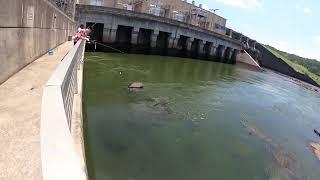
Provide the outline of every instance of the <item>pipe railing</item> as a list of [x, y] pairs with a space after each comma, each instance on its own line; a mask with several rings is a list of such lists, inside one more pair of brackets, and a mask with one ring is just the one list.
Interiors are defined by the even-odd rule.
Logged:
[[85, 40], [80, 40], [69, 52], [63, 59], [58, 67], [49, 80], [44, 88], [42, 100], [41, 121], [41, 150], [42, 172], [43, 178], [44, 180], [59, 179], [76, 179], [78, 180], [87, 179], [86, 169], [81, 166], [81, 157], [77, 154], [74, 141], [71, 132], [71, 124], [74, 96], [77, 92], [77, 79], [78, 73], [77, 73], [83, 58], [85, 47]]

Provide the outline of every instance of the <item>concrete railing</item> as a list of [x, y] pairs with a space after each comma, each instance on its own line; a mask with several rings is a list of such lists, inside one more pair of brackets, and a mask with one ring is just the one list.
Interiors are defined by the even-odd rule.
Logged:
[[[46, 180], [76, 179], [78, 180], [87, 179], [87, 175], [85, 165], [83, 165], [84, 157], [81, 157], [77, 152], [74, 139], [71, 133], [71, 124], [74, 97], [78, 92], [78, 81], [77, 83], [78, 72], [82, 62], [85, 48], [85, 41], [79, 41], [64, 58], [56, 70], [47, 83], [44, 89], [42, 101], [41, 122], [41, 149], [42, 169], [43, 179]], [[82, 71], [78, 74], [82, 75]]]

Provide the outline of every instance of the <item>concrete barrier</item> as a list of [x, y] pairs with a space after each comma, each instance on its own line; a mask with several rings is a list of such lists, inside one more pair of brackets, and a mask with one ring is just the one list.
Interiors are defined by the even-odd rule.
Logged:
[[[82, 72], [78, 72], [82, 65], [82, 61], [85, 48], [85, 41], [79, 41], [64, 58], [45, 86], [43, 93], [41, 117], [41, 155], [43, 179], [46, 180], [78, 179], [77, 180], [87, 179], [87, 174], [84, 157], [79, 154], [75, 145], [76, 143], [71, 132], [71, 123], [74, 106], [73, 105], [75, 94], [81, 93], [81, 89], [77, 89], [83, 87], [77, 83], [78, 75], [82, 76]], [[75, 111], [81, 111], [81, 109]]]

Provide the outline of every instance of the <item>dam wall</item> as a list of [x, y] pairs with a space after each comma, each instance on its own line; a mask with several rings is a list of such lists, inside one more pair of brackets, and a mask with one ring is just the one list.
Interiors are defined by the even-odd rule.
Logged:
[[[46, 0], [16, 0], [4, 1], [4, 0], [0, 2], [1, 9], [0, 12], [0, 70], [0, 84], [7, 80], [12, 75], [51, 49], [61, 44], [67, 40], [69, 36], [73, 35], [76, 29], [76, 25], [72, 16], [68, 15], [56, 6], [57, 5]], [[72, 6], [68, 11], [72, 10]]]
[[203, 28], [172, 19], [139, 12], [107, 7], [78, 4], [76, 7], [76, 21], [88, 27], [93, 27], [93, 31], [90, 38], [100, 43], [111, 45], [124, 51], [134, 53], [153, 54], [174, 56], [192, 58], [207, 59], [232, 64], [236, 63], [236, 58], [243, 46], [242, 41], [249, 42], [249, 38], [243, 39], [240, 34], [232, 33], [223, 35]]

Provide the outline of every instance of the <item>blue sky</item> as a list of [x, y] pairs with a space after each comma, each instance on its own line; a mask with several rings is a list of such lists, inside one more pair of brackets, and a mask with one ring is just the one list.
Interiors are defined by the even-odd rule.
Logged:
[[216, 8], [220, 9], [217, 14], [227, 19], [227, 26], [240, 32], [262, 43], [271, 45], [281, 50], [296, 54], [301, 56], [320, 60], [320, 0], [197, 0], [196, 4], [203, 3], [205, 8], [215, 9]]

